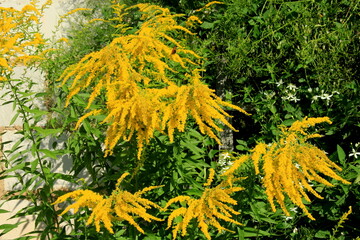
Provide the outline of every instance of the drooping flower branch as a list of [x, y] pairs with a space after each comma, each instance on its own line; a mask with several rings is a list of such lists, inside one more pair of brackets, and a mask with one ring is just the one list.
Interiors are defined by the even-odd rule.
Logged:
[[314, 218], [309, 212], [303, 202], [303, 198], [309, 202], [311, 201], [306, 191], [318, 198], [322, 198], [319, 194], [312, 186], [310, 182], [315, 181], [323, 184], [327, 186], [334, 186], [322, 176], [326, 176], [342, 182], [349, 185], [350, 183], [336, 174], [335, 170], [341, 171], [341, 168], [331, 161], [323, 151], [306, 141], [311, 138], [322, 137], [318, 134], [310, 134], [305, 131], [310, 127], [323, 122], [332, 123], [328, 117], [320, 118], [306, 118], [300, 121], [296, 121], [289, 128], [285, 127], [281, 127], [282, 134], [279, 140], [270, 144], [258, 143], [256, 147], [250, 151], [251, 155], [244, 155], [234, 162], [233, 166], [223, 174], [230, 176], [238, 169], [239, 164], [249, 159], [253, 161], [256, 174], [264, 174], [263, 183], [266, 189], [267, 197], [273, 211], [276, 211], [275, 201], [277, 202], [286, 215], [290, 215], [286, 207], [285, 202], [286, 195], [295, 204], [300, 207], [309, 218], [314, 220]]
[[65, 201], [69, 198], [74, 199], [76, 202], [68, 206], [61, 214], [62, 215], [72, 209], [74, 209], [74, 214], [82, 207], [87, 207], [93, 211], [87, 221], [87, 224], [94, 224], [97, 231], [100, 231], [101, 223], [103, 223], [105, 228], [111, 233], [114, 233], [112, 227], [114, 221], [126, 221], [135, 227], [140, 232], [144, 233], [144, 231], [135, 220], [136, 216], [141, 218], [148, 222], [154, 221], [162, 221], [162, 220], [147, 213], [147, 209], [154, 207], [155, 208], [161, 209], [160, 206], [142, 197], [141, 195], [153, 189], [161, 187], [162, 186], [152, 186], [144, 189], [133, 194], [127, 191], [121, 189], [120, 185], [122, 181], [130, 173], [124, 173], [118, 180], [115, 189], [109, 197], [103, 196], [90, 190], [77, 190], [63, 195], [56, 200], [53, 204], [58, 204]]
[[[211, 188], [210, 186], [213, 180], [214, 174], [214, 170], [210, 168], [210, 172], [208, 180], [204, 185], [206, 187], [201, 197], [197, 199], [187, 196], [179, 196], [169, 200], [165, 207], [168, 208], [173, 204], [179, 202], [187, 203], [188, 207], [181, 207], [172, 211], [168, 218], [168, 229], [174, 224], [173, 233], [173, 239], [176, 239], [178, 232], [180, 231], [183, 238], [187, 233], [187, 227], [192, 219], [197, 219], [197, 224], [207, 239], [211, 239], [209, 232], [209, 226], [213, 226], [219, 231], [227, 231], [232, 232], [232, 231], [221, 226], [219, 220], [223, 220], [234, 224], [241, 225], [241, 223], [233, 219], [232, 220], [232, 215], [236, 215], [241, 214], [227, 204], [237, 205], [237, 201], [229, 195], [242, 190], [245, 189], [241, 187], [229, 186], [228, 181], [224, 181], [215, 187]], [[182, 219], [175, 224], [174, 219], [182, 215]]]

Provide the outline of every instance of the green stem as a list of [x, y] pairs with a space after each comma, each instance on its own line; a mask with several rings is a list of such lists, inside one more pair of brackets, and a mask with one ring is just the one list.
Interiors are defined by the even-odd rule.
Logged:
[[[14, 95], [15, 101], [16, 101], [18, 106], [20, 106], [20, 111], [23, 116], [24, 123], [25, 123], [29, 126], [30, 126], [29, 121], [27, 117], [26, 112], [24, 109], [24, 106], [19, 98], [17, 94], [17, 87], [13, 86], [11, 82], [12, 81], [9, 81], [9, 85], [11, 86], [12, 91]], [[41, 159], [39, 152], [37, 147], [36, 147], [35, 154], [36, 154], [36, 158], [38, 159], [41, 170], [43, 176], [41, 177], [45, 180], [45, 184], [49, 185], [51, 191], [52, 189], [52, 188], [50, 184], [48, 184], [48, 179], [44, 170], [44, 166]], [[32, 131], [28, 130], [28, 133], [30, 137], [30, 139], [34, 145], [37, 146], [37, 143], [33, 134]]]
[[[49, 179], [44, 169], [45, 169], [42, 159], [38, 150], [38, 146], [37, 142], [33, 133], [30, 129], [30, 123], [25, 110], [24, 109], [24, 105], [22, 101], [20, 99], [18, 95], [18, 88], [12, 84], [11, 80], [9, 80], [8, 83], [9, 84], [14, 95], [14, 99], [15, 103], [19, 106], [19, 110], [23, 117], [24, 124], [27, 124], [28, 128], [29, 129], [23, 128], [24, 133], [26, 131], [28, 136], [29, 136], [32, 143], [35, 147], [35, 154], [39, 164], [41, 171], [40, 177], [44, 180], [45, 184], [45, 186], [47, 186], [50, 191], [50, 195], [53, 190], [53, 186], [49, 183]], [[55, 216], [53, 219], [57, 230], [58, 228], [59, 230], [59, 222], [57, 217]], [[49, 206], [54, 214], [56, 213], [55, 209], [53, 205]], [[51, 239], [51, 235], [49, 232], [47, 235], [48, 239]], [[34, 201], [34, 202], [36, 206], [36, 201]]]

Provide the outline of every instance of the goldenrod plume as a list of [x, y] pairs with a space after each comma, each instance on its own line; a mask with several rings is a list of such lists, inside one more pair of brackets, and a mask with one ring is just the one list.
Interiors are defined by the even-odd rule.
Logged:
[[162, 186], [152, 186], [139, 191], [133, 194], [120, 188], [121, 181], [128, 175], [128, 173], [124, 173], [119, 179], [116, 185], [116, 188], [109, 197], [104, 197], [97, 193], [87, 190], [77, 190], [66, 194], [58, 198], [53, 204], [57, 204], [65, 201], [69, 198], [73, 198], [76, 202], [68, 206], [61, 214], [63, 214], [71, 209], [76, 213], [80, 207], [86, 207], [92, 209], [92, 212], [86, 224], [94, 223], [97, 231], [100, 231], [100, 223], [102, 222], [104, 226], [110, 233], [114, 233], [112, 229], [112, 222], [116, 220], [124, 220], [128, 222], [141, 232], [144, 233], [143, 229], [138, 224], [135, 220], [135, 216], [140, 217], [149, 223], [153, 220], [162, 221], [162, 220], [147, 213], [147, 209], [152, 207], [160, 209], [160, 206], [148, 200], [141, 197], [141, 195], [153, 189], [161, 187]]
[[23, 10], [18, 10], [11, 8], [0, 7], [0, 16], [1, 14], [0, 23], [0, 81], [6, 80], [6, 76], [11, 75], [14, 67], [20, 64], [26, 65], [30, 62], [42, 59], [38, 50], [40, 45], [44, 45], [45, 41], [42, 37], [40, 33], [35, 31], [36, 27], [38, 27], [39, 20], [42, 15], [36, 3], [38, 1], [32, 1], [21, 9]]
[[[179, 196], [169, 200], [165, 207], [166, 208], [170, 207], [171, 204], [178, 202], [185, 202], [189, 207], [181, 207], [172, 211], [168, 219], [168, 229], [171, 225], [175, 225], [173, 229], [173, 239], [176, 239], [179, 230], [184, 238], [187, 232], [187, 227], [192, 219], [196, 219], [199, 227], [207, 239], [211, 239], [208, 228], [213, 225], [219, 231], [225, 230], [233, 232], [221, 226], [218, 219], [240, 225], [242, 224], [237, 221], [232, 219], [232, 214], [236, 215], [241, 214], [230, 207], [227, 204], [237, 205], [237, 201], [230, 197], [230, 194], [243, 190], [241, 187], [233, 187], [228, 185], [227, 181], [224, 181], [214, 188], [206, 187], [200, 199], [195, 199], [188, 196]], [[205, 186], [209, 186], [213, 180], [214, 174], [214, 170], [210, 170], [209, 177]], [[174, 219], [179, 216], [182, 216], [182, 221], [175, 223]]]
[[274, 202], [277, 201], [286, 215], [290, 215], [285, 205], [285, 194], [289, 197], [292, 202], [301, 208], [310, 219], [314, 219], [307, 209], [302, 200], [302, 198], [310, 202], [310, 199], [306, 192], [306, 190], [318, 198], [323, 198], [310, 186], [310, 181], [316, 181], [328, 186], [334, 186], [323, 177], [320, 174], [333, 178], [347, 184], [351, 183], [337, 175], [333, 169], [340, 170], [342, 169], [331, 161], [324, 152], [313, 145], [306, 142], [307, 139], [321, 136], [318, 134], [309, 134], [305, 132], [306, 129], [319, 123], [325, 122], [332, 123], [327, 116], [322, 118], [306, 118], [301, 121], [294, 122], [290, 128], [282, 127], [282, 134], [280, 140], [269, 145], [260, 142], [252, 151], [251, 158], [254, 162], [256, 173], [260, 173], [259, 166], [261, 161], [264, 174], [263, 182], [266, 189], [267, 196], [273, 211], [277, 210]]
[[[153, 5], [145, 4], [139, 4], [129, 8], [122, 5], [114, 5], [115, 12], [118, 16], [112, 20], [117, 20], [121, 23], [127, 10], [138, 7], [142, 15], [143, 23], [134, 34], [120, 35], [113, 40], [110, 44], [99, 51], [91, 53], [82, 58], [80, 62], [66, 69], [60, 78], [65, 83], [71, 78], [70, 92], [67, 98], [67, 105], [73, 96], [88, 87], [92, 87], [92, 92], [88, 101], [88, 109], [99, 94], [104, 92], [106, 97], [106, 109], [102, 111], [94, 110], [86, 114], [78, 120], [77, 127], [87, 117], [91, 115], [105, 114], [106, 118], [102, 122], [110, 124], [106, 133], [105, 146], [106, 154], [110, 154], [120, 139], [129, 140], [136, 134], [139, 158], [144, 145], [150, 141], [155, 131], [167, 131], [170, 141], [173, 141], [174, 130], [184, 131], [188, 117], [192, 116], [196, 121], [202, 133], [206, 134], [220, 142], [214, 131], [221, 131], [218, 121], [222, 122], [233, 129], [225, 117], [229, 116], [221, 107], [229, 107], [247, 114], [243, 109], [223, 101], [210, 89], [201, 80], [196, 60], [202, 58], [182, 44], [179, 40], [173, 38], [170, 33], [176, 31], [192, 34], [188, 29], [177, 24], [176, 19], [179, 15], [170, 13], [168, 9]], [[183, 73], [182, 79], [173, 79], [173, 73]], [[176, 82], [188, 82], [188, 84], [179, 86]], [[126, 29], [126, 25], [122, 24], [117, 26]], [[173, 45], [177, 50], [173, 52]]]

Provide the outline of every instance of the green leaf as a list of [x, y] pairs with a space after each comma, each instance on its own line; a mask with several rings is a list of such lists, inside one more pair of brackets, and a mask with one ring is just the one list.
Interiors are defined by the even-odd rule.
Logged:
[[5, 213], [11, 212], [9, 211], [4, 209], [0, 209], [0, 214]]
[[320, 238], [329, 239], [330, 235], [330, 232], [328, 231], [318, 230], [320, 231], [316, 232], [315, 236], [316, 238]]
[[2, 236], [14, 229], [18, 227], [21, 224], [27, 221], [22, 221], [17, 223], [11, 224], [1, 224], [0, 226], [0, 230], [4, 230], [4, 231], [0, 233], [0, 236]]
[[145, 240], [160, 240], [163, 238], [154, 235], [152, 234], [150, 235], [149, 235], [142, 239]]
[[236, 149], [242, 151], [248, 150], [249, 149], [247, 145], [247, 142], [243, 140], [236, 140], [238, 144], [237, 146], [236, 144]]
[[341, 164], [344, 165], [345, 163], [346, 155], [344, 151], [340, 146], [341, 145], [337, 145], [337, 150], [338, 158]]
[[20, 169], [24, 168], [26, 166], [26, 162], [23, 162], [11, 168], [6, 170], [4, 173], [5, 174], [11, 172], [13, 172]]
[[266, 236], [270, 236], [271, 234], [269, 232], [265, 231], [250, 227], [238, 227], [238, 233], [241, 233], [241, 235], [243, 238], [243, 239], [247, 237], [253, 237]]
[[34, 131], [35, 130], [39, 133], [44, 137], [51, 135], [54, 135], [62, 132], [63, 129], [62, 128], [52, 129], [46, 129], [39, 127], [34, 127]]
[[34, 158], [36, 159], [34, 160], [30, 163], [31, 169], [32, 172], [36, 170], [39, 162], [39, 159], [38, 158]]
[[277, 110], [276, 112], [276, 107], [273, 105], [270, 106], [270, 111], [274, 114], [276, 114]]
[[195, 143], [191, 142], [186, 142], [182, 141], [181, 144], [182, 145], [187, 148], [195, 155], [202, 155], [204, 153], [203, 149], [197, 147]]
[[42, 153], [47, 157], [54, 159], [57, 159], [58, 157], [56, 153], [58, 151], [53, 151], [46, 149], [39, 149], [38, 151]]
[[195, 196], [201, 197], [203, 193], [204, 192], [197, 189], [190, 189], [185, 191], [186, 195]]
[[34, 109], [28, 108], [30, 107], [23, 106], [24, 110], [29, 113], [33, 114], [35, 117], [42, 116], [48, 114], [48, 111], [41, 110], [37, 108], [32, 108]]
[[12, 118], [9, 124], [9, 125], [13, 125], [13, 124], [17, 119], [20, 113], [21, 112], [17, 112]]
[[200, 26], [202, 28], [206, 29], [210, 29], [214, 28], [215, 23], [205, 22], [207, 21], [203, 22]]
[[283, 124], [285, 126], [290, 126], [297, 120], [291, 119], [290, 119], [283, 121], [282, 125]]

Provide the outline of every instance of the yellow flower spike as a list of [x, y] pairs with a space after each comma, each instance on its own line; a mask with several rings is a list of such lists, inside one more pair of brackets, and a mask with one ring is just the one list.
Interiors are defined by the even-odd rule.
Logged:
[[210, 171], [209, 176], [207, 182], [203, 185], [206, 186], [210, 186], [213, 181], [215, 173], [215, 171], [212, 167], [209, 171]]
[[206, 4], [206, 5], [199, 9], [195, 10], [195, 12], [198, 12], [208, 8], [209, 7], [214, 4], [225, 4], [223, 2], [217, 1], [213, 1]]
[[103, 222], [104, 226], [109, 232], [113, 234], [114, 233], [112, 229], [112, 221], [116, 218], [112, 216], [111, 211], [112, 199], [102, 199], [93, 209], [91, 214], [88, 219], [86, 223], [88, 225], [94, 223], [97, 232], [99, 232], [101, 227], [100, 228], [100, 223]]
[[266, 153], [267, 145], [264, 143], [258, 143], [255, 147], [255, 148], [251, 150], [252, 154], [251, 155], [251, 159], [253, 160], [255, 169], [255, 173], [258, 174], [259, 174], [259, 162], [262, 155]]
[[230, 168], [224, 172], [221, 176], [225, 176], [228, 177], [234, 175], [234, 173], [243, 163], [249, 159], [249, 156], [245, 155], [241, 155], [239, 158], [235, 159], [236, 160], [232, 163]]
[[[231, 231], [221, 226], [217, 218], [234, 224], [243, 225], [237, 221], [232, 219], [232, 215], [238, 215], [239, 213], [226, 204], [236, 205], [237, 201], [229, 196], [231, 194], [243, 190], [241, 187], [231, 187], [225, 180], [217, 186], [213, 188], [206, 187], [200, 199], [195, 199], [188, 196], [179, 196], [169, 200], [164, 209], [166, 209], [176, 202], [185, 202], [189, 207], [182, 207], [172, 211], [168, 218], [168, 225], [167, 229], [174, 225], [172, 233], [175, 240], [179, 231], [183, 237], [187, 234], [187, 227], [192, 219], [196, 219], [199, 227], [207, 239], [211, 239], [209, 232], [209, 226], [213, 226], [219, 231]], [[212, 182], [214, 171], [215, 170], [211, 169], [206, 185]], [[183, 219], [176, 223], [174, 222], [175, 218], [181, 216]]]
[[133, 194], [120, 188], [120, 184], [129, 173], [125, 173], [117, 180], [116, 188], [109, 197], [104, 197], [97, 193], [87, 190], [78, 190], [71, 192], [59, 197], [53, 204], [58, 204], [65, 201], [69, 198], [75, 199], [75, 203], [68, 206], [61, 214], [61, 215], [73, 208], [75, 213], [82, 207], [86, 207], [92, 209], [92, 212], [86, 224], [94, 224], [97, 232], [99, 232], [101, 227], [101, 223], [103, 223], [105, 228], [111, 233], [114, 233], [112, 229], [113, 224], [111, 223], [115, 220], [124, 220], [135, 227], [141, 232], [144, 233], [143, 229], [138, 224], [135, 220], [135, 218], [140, 217], [147, 222], [151, 222], [152, 220], [159, 221], [164, 221], [161, 219], [153, 216], [147, 213], [147, 209], [153, 208], [162, 209], [159, 205], [141, 197], [141, 195], [153, 189], [161, 187], [162, 186], [152, 186], [141, 190]]
[[58, 25], [59, 25], [64, 22], [65, 19], [69, 16], [77, 12], [82, 11], [90, 11], [93, 9], [87, 8], [77, 8], [75, 9], [74, 9], [66, 13], [61, 16], [60, 17], [59, 22], [58, 20]]
[[39, 53], [39, 47], [44, 45], [45, 41], [37, 30], [39, 30], [39, 20], [42, 14], [37, 5], [39, 1], [31, 1], [30, 4], [25, 5], [20, 11], [13, 8], [8, 8], [0, 7], [0, 13], [1, 17], [0, 22], [0, 56], [1, 66], [0, 74], [10, 76], [13, 72], [13, 68], [20, 64], [27, 65], [30, 63], [36, 63], [44, 58], [41, 57], [42, 53]]
[[343, 228], [343, 225], [342, 225], [347, 219], [348, 221], [348, 216], [353, 212], [352, 210], [352, 206], [349, 206], [349, 210], [342, 215], [337, 225], [337, 228]]
[[198, 17], [194, 16], [190, 16], [190, 18], [189, 16], [186, 22], [186, 26], [191, 26], [189, 27], [193, 26], [194, 22], [196, 22], [200, 24], [202, 24], [202, 22]]
[[38, 15], [41, 15], [37, 8], [33, 5], [26, 5], [22, 8], [21, 13], [29, 12], [33, 11], [34, 12]]
[[305, 117], [303, 120], [294, 122], [288, 130], [290, 132], [292, 131], [301, 133], [304, 135], [308, 135], [303, 131], [312, 126], [314, 126], [319, 123], [328, 122], [326, 123], [332, 124], [332, 123], [328, 117], [324, 117], [312, 118]]
[[43, 15], [43, 11], [47, 8], [52, 5], [53, 1], [52, 0], [48, 0], [41, 6], [40, 11]]
[[307, 139], [322, 136], [318, 134], [309, 134], [305, 131], [309, 128], [323, 122], [332, 123], [328, 117], [321, 118], [305, 118], [301, 121], [296, 121], [288, 129], [284, 126], [280, 127], [282, 134], [277, 142], [267, 145], [264, 143], [259, 143], [252, 151], [251, 158], [254, 162], [256, 174], [260, 174], [259, 166], [262, 161], [263, 179], [263, 183], [265, 187], [269, 202], [273, 211], [276, 211], [275, 201], [277, 202], [286, 215], [290, 215], [285, 205], [285, 196], [288, 196], [293, 203], [302, 209], [305, 214], [311, 219], [314, 220], [313, 216], [309, 213], [302, 199], [311, 201], [306, 192], [306, 190], [318, 198], [322, 198], [307, 181], [316, 181], [327, 186], [333, 185], [321, 175], [327, 176], [346, 184], [351, 183], [337, 175], [333, 169], [340, 170], [342, 169], [331, 161], [324, 152], [313, 145], [306, 142]]
[[121, 182], [128, 176], [131, 174], [127, 172], [121, 175], [121, 176], [117, 181], [116, 185], [116, 189], [119, 189], [120, 187]]

